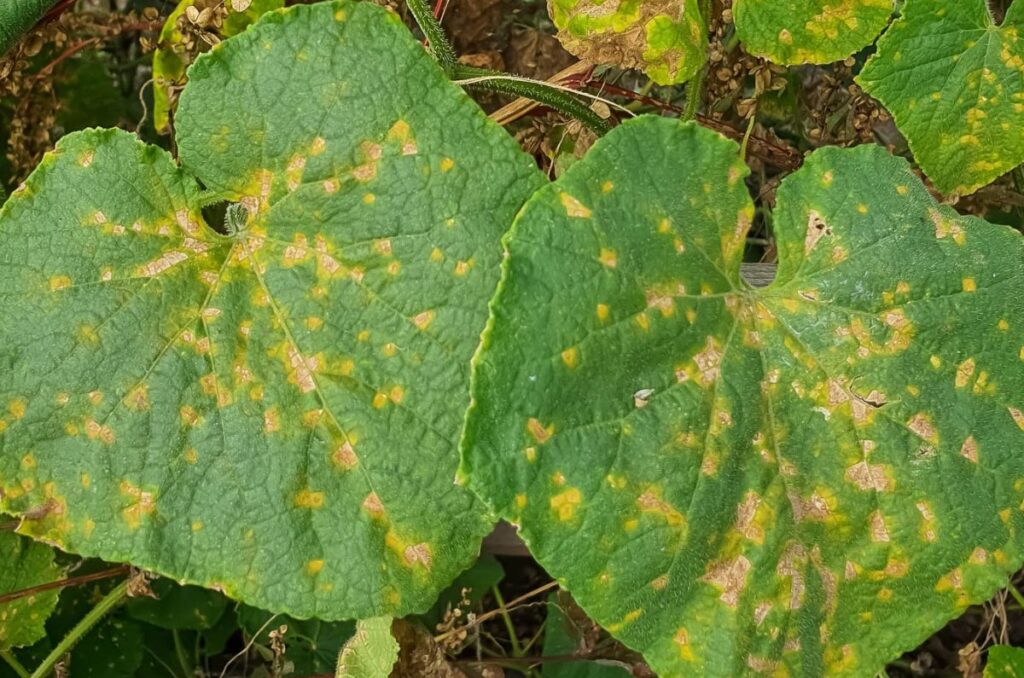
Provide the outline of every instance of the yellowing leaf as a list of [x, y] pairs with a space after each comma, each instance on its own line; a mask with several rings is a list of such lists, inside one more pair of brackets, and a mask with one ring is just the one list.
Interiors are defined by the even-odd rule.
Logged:
[[[293, 616], [335, 619], [426, 609], [441, 588], [472, 561], [491, 520], [468, 491], [453, 487], [457, 440], [468, 399], [468, 368], [499, 273], [501, 235], [542, 177], [531, 160], [445, 76], [393, 14], [367, 2], [303, 5], [269, 15], [241, 35], [224, 42], [193, 64], [177, 120], [180, 168], [167, 153], [118, 130], [94, 130], [66, 136], [0, 213], [0, 509], [22, 516], [21, 529], [75, 553], [123, 561]], [[204, 222], [200, 206], [219, 199], [232, 202], [223, 234]]]
[[1024, 140], [1017, 132], [1024, 123], [1024, 46], [1019, 35], [1024, 26], [1024, 2], [1012, 2], [1001, 25], [995, 25], [984, 0], [906, 0], [901, 17], [879, 41], [877, 54], [872, 57], [856, 81], [889, 109], [924, 172], [943, 193], [963, 195], [974, 192], [1024, 161]]
[[[818, 151], [781, 186], [773, 219], [780, 257], [777, 279], [766, 289], [751, 289], [738, 276], [753, 212], [738, 146], [701, 127], [648, 116], [625, 123], [596, 144], [588, 155], [528, 202], [508, 239], [509, 256], [474, 371], [474, 398], [464, 438], [461, 477], [519, 530], [537, 559], [601, 625], [643, 654], [662, 677], [751, 675], [866, 676], [1001, 587], [1024, 559], [1024, 371], [1021, 361], [1024, 286], [1020, 233], [964, 216], [936, 203], [905, 162], [875, 145]], [[565, 194], [587, 212], [566, 209]]]
[[781, 64], [826, 63], [843, 59], [870, 44], [886, 25], [893, 11], [893, 0], [736, 0], [734, 10], [737, 33], [748, 51]]
[[[59, 577], [60, 570], [54, 562], [54, 552], [50, 547], [4, 531], [0, 531], [0, 595], [20, 591], [53, 581]], [[21, 597], [6, 603], [0, 603], [0, 650], [8, 650], [12, 648], [31, 645], [45, 636], [44, 623], [57, 604], [58, 590], [49, 590]]]
[[702, 17], [697, 0], [549, 0], [549, 10], [563, 45], [574, 54], [598, 64], [607, 64], [644, 70], [658, 84], [669, 84], [685, 82], [694, 76], [707, 61], [707, 17]]

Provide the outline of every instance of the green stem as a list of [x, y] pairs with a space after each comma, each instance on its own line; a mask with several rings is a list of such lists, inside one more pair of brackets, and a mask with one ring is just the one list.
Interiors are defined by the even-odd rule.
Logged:
[[10, 650], [0, 650], [0, 656], [20, 678], [29, 678], [30, 674]]
[[425, 0], [406, 0], [409, 9], [428, 42], [428, 46], [434, 58], [449, 77], [453, 74], [457, 64], [456, 54], [443, 29]]
[[[709, 66], [705, 64], [700, 68], [695, 76], [687, 86], [685, 108], [680, 118], [684, 121], [690, 121], [694, 120], [704, 97], [705, 84]], [[704, 23], [705, 34], [709, 31], [711, 8], [711, 0], [701, 0], [700, 5], [701, 18]]]
[[498, 588], [495, 584], [491, 589], [499, 608], [508, 633], [514, 656], [519, 657], [523, 656], [523, 651], [516, 633], [514, 624], [510, 616], [506, 607], [505, 601]]
[[179, 664], [183, 671], [183, 676], [192, 676], [193, 673], [185, 653], [185, 649], [181, 641], [180, 635], [177, 630], [172, 630], [172, 635], [175, 647], [175, 651]]
[[521, 78], [497, 71], [457, 65], [453, 74], [456, 80], [479, 80], [464, 84], [465, 87], [482, 89], [534, 100], [578, 120], [597, 134], [602, 135], [611, 129], [610, 123], [599, 116], [579, 98], [545, 83]]
[[1021, 607], [1024, 610], [1024, 597], [1012, 582], [1009, 582], [1007, 588], [1007, 589], [1011, 595]]
[[28, 678], [44, 678], [50, 674], [55, 666], [68, 651], [97, 623], [102, 619], [104, 615], [123, 601], [127, 594], [128, 581], [125, 580], [112, 590], [91, 610], [69, 632]]

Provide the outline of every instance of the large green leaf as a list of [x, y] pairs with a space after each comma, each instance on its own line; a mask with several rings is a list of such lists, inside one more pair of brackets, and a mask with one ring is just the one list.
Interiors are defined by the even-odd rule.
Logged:
[[820, 150], [782, 184], [773, 221], [781, 255], [777, 278], [767, 289], [750, 289], [738, 274], [753, 210], [737, 145], [704, 129], [660, 118], [640, 118], [614, 131], [554, 184], [539, 190], [520, 214], [507, 243], [509, 258], [476, 367], [460, 476], [520, 529], [532, 552], [600, 624], [645, 655], [660, 676], [725, 676], [771, 669], [801, 675], [871, 675], [889, 658], [912, 647], [966, 607], [991, 595], [1022, 562], [1024, 447], [1024, 300], [1021, 235], [1008, 228], [965, 217], [935, 202], [905, 163], [876, 146]]
[[594, 62], [644, 70], [658, 84], [669, 84], [685, 82], [694, 76], [707, 60], [708, 43], [706, 17], [702, 17], [698, 3], [694, 0], [548, 0], [551, 17], [559, 31], [559, 38], [567, 50], [580, 57]]
[[[50, 582], [58, 578], [60, 571], [54, 562], [54, 551], [49, 547], [0, 529], [0, 594], [11, 593]], [[58, 596], [56, 589], [18, 598], [6, 603], [0, 603], [0, 650], [31, 645], [45, 636], [44, 623], [56, 605]]]
[[749, 52], [781, 64], [826, 63], [843, 59], [870, 44], [885, 27], [893, 11], [893, 0], [736, 0], [734, 10], [737, 33]]
[[[4, 509], [24, 516], [21, 529], [75, 552], [133, 564], [273, 610], [330, 619], [426, 609], [440, 589], [473, 561], [490, 520], [472, 494], [453, 485], [463, 410], [468, 403], [468, 364], [486, 317], [486, 304], [499, 276], [500, 235], [542, 177], [526, 154], [444, 75], [394, 15], [372, 4], [339, 3], [299, 6], [271, 15], [196, 61], [178, 115], [180, 169], [166, 153], [119, 131], [91, 131], [67, 136], [0, 211], [0, 422], [0, 485]], [[228, 236], [213, 231], [202, 219], [200, 203], [213, 197], [231, 201]], [[211, 193], [201, 197], [192, 173]]]
[[879, 41], [877, 54], [871, 58], [856, 81], [890, 110], [922, 169], [941, 192], [964, 195], [975, 191], [1024, 161], [1024, 137], [1017, 133], [1024, 121], [1024, 50], [1018, 33], [1024, 28], [1024, 2], [1013, 1], [1001, 26], [994, 23], [984, 0], [906, 0], [901, 17]]

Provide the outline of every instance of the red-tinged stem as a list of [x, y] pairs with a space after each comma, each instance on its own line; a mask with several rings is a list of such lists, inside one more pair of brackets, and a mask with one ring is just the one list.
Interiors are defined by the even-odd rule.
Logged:
[[91, 574], [67, 578], [0, 595], [0, 604], [49, 590], [74, 586], [127, 574], [131, 571], [127, 565], [114, 568]]

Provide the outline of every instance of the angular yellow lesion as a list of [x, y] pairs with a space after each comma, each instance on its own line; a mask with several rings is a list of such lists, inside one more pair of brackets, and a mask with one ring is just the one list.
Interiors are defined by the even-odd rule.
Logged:
[[582, 494], [578, 488], [573, 487], [565, 490], [551, 497], [549, 501], [550, 507], [553, 510], [560, 521], [568, 521], [574, 518], [577, 509], [582, 502]]
[[977, 285], [975, 279], [972, 277], [964, 277], [962, 280], [962, 290], [966, 293], [971, 293], [977, 291]]
[[[597, 304], [596, 309], [596, 315], [598, 319], [602, 321], [606, 321], [610, 316], [610, 309], [609, 305], [605, 304]], [[1022, 352], [1024, 352], [1024, 348], [1022, 348]]]
[[66, 275], [57, 275], [51, 277], [49, 280], [49, 289], [51, 292], [66, 289], [72, 287], [72, 281], [70, 277]]
[[263, 418], [263, 428], [265, 433], [274, 433], [280, 430], [281, 426], [281, 419], [280, 414], [276, 405], [275, 405], [264, 411]]
[[930, 415], [924, 412], [920, 412], [909, 419], [906, 423], [906, 427], [917, 436], [934, 445], [938, 445], [939, 439], [938, 432]]
[[662, 489], [657, 486], [650, 486], [636, 498], [635, 504], [642, 513], [654, 516], [661, 519], [668, 525], [674, 527], [684, 527], [686, 523], [685, 516], [675, 507], [662, 497]]
[[443, 173], [447, 173], [453, 169], [455, 165], [455, 161], [449, 157], [444, 157], [440, 162], [440, 168]]
[[417, 144], [412, 132], [410, 125], [404, 119], [400, 119], [392, 125], [387, 134], [388, 141], [397, 141], [400, 145], [400, 150], [402, 155], [414, 155], [418, 153]]
[[603, 266], [610, 268], [616, 268], [618, 263], [617, 254], [615, 250], [607, 248], [601, 248], [599, 253], [598, 260]]
[[568, 368], [573, 369], [577, 367], [579, 362], [579, 353], [577, 348], [573, 347], [565, 350], [561, 352], [561, 357], [562, 361]]
[[1024, 412], [1017, 408], [1010, 405], [1007, 409], [1009, 413], [1013, 420], [1021, 430], [1024, 430]]
[[471, 258], [465, 261], [461, 260], [457, 261], [453, 271], [455, 275], [461, 277], [466, 275], [475, 265], [475, 258]]
[[709, 563], [701, 580], [711, 584], [720, 591], [719, 599], [731, 608], [736, 608], [741, 594], [746, 587], [748, 574], [752, 568], [751, 562], [743, 555], [739, 555], [733, 558], [716, 561]]
[[84, 422], [84, 428], [87, 436], [90, 440], [99, 441], [105, 444], [110, 445], [115, 441], [116, 437], [115, 433], [109, 425], [100, 423], [88, 417]]
[[865, 460], [846, 468], [845, 479], [863, 491], [889, 492], [895, 488], [895, 481], [891, 466], [883, 464], [871, 464]]
[[306, 567], [306, 571], [308, 575], [313, 576], [319, 574], [322, 570], [326, 562], [322, 559], [315, 559], [307, 562]]
[[690, 643], [687, 629], [680, 627], [673, 636], [674, 643], [678, 649], [680, 659], [689, 663], [696, 661], [696, 657]]
[[156, 499], [154, 492], [144, 490], [127, 480], [122, 480], [119, 485], [120, 494], [128, 499], [130, 503], [122, 509], [122, 516], [130, 529], [136, 529], [140, 527], [143, 517], [153, 514], [155, 510]]
[[377, 493], [371, 491], [364, 499], [361, 505], [362, 509], [373, 518], [379, 518], [383, 516], [385, 512], [385, 508]]
[[590, 218], [592, 214], [591, 210], [585, 206], [576, 198], [565, 192], [561, 192], [559, 197], [562, 205], [565, 208], [567, 216], [575, 218]]
[[190, 465], [194, 465], [198, 462], [199, 456], [198, 451], [194, 447], [190, 447], [184, 451], [183, 456], [183, 460]]
[[526, 424], [526, 429], [530, 436], [539, 444], [543, 444], [547, 442], [555, 432], [555, 428], [553, 423], [545, 427], [537, 418], [529, 418]]
[[343, 470], [350, 470], [358, 465], [359, 461], [351, 438], [345, 440], [339, 445], [335, 447], [331, 454], [331, 460], [335, 466]]
[[532, 463], [536, 461], [537, 457], [537, 449], [531, 446], [524, 449], [523, 453], [528, 462]]
[[412, 317], [412, 322], [419, 330], [426, 330], [434, 320], [436, 315], [434, 310], [426, 310]]
[[325, 497], [324, 492], [307, 489], [303, 489], [296, 493], [293, 502], [295, 507], [309, 509], [317, 509], [322, 508], [325, 502]]
[[528, 501], [527, 494], [520, 493], [515, 495], [514, 501], [516, 508], [521, 511], [527, 506]]
[[14, 420], [19, 420], [24, 417], [27, 409], [27, 401], [23, 398], [17, 397], [10, 400], [8, 403], [7, 411]]

